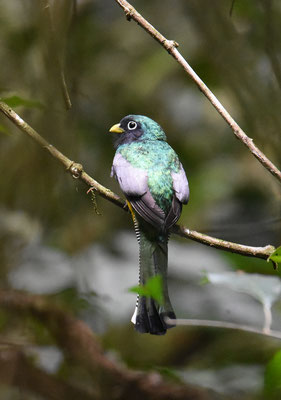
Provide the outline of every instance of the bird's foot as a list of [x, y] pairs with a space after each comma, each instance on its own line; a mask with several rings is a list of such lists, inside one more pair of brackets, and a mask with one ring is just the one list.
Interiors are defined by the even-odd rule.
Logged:
[[91, 187], [87, 190], [86, 194], [88, 194], [94, 191], [95, 189], [95, 187], [93, 186]]

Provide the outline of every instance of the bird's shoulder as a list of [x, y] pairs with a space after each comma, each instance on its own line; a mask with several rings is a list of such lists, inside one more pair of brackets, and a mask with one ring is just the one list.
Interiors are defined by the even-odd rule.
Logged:
[[117, 152], [130, 163], [137, 168], [149, 169], [153, 167], [166, 168], [172, 169], [175, 172], [179, 171], [180, 165], [179, 159], [176, 153], [173, 149], [166, 141], [157, 140], [133, 142], [132, 143], [123, 145], [118, 148]]

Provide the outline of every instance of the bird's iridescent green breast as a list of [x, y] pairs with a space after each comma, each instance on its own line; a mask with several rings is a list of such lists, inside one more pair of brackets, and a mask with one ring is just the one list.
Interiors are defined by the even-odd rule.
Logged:
[[147, 172], [148, 180], [148, 186], [151, 193], [156, 202], [163, 211], [167, 213], [171, 207], [173, 195], [173, 182], [171, 172], [177, 173], [180, 169], [180, 163], [177, 155], [167, 142], [155, 140], [147, 140], [145, 141], [133, 142], [129, 144], [125, 144], [119, 147], [117, 151], [134, 167], [142, 169]]

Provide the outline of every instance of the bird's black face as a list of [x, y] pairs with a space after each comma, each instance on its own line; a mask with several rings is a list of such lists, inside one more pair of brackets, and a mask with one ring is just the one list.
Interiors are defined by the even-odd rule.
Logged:
[[121, 120], [119, 124], [114, 125], [110, 130], [110, 132], [117, 133], [118, 133], [118, 135], [115, 140], [114, 143], [115, 148], [123, 144], [128, 144], [132, 142], [137, 141], [140, 139], [143, 134], [143, 131], [140, 122], [136, 121], [133, 117], [127, 116]]

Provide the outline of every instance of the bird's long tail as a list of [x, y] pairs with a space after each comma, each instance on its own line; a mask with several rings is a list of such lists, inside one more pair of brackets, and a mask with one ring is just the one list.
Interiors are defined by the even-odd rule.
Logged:
[[156, 300], [149, 297], [138, 296], [136, 307], [132, 320], [135, 325], [135, 329], [142, 333], [149, 333], [157, 335], [161, 335], [165, 334], [167, 329], [175, 326], [165, 323], [166, 317], [175, 319], [176, 317], [169, 298], [167, 282], [168, 240], [169, 238], [168, 233], [161, 233], [143, 221], [135, 222], [135, 228], [139, 244], [139, 284], [144, 285], [151, 278], [157, 275], [161, 275], [163, 286], [163, 303], [159, 304]]

